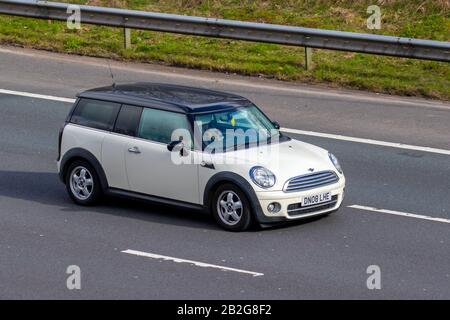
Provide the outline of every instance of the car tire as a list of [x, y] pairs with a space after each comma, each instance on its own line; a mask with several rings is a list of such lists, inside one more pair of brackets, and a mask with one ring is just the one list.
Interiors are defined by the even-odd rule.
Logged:
[[87, 162], [82, 160], [77, 160], [71, 163], [66, 172], [65, 182], [67, 191], [72, 200], [79, 205], [90, 206], [97, 204], [102, 195], [102, 191], [98, 175], [94, 168]]
[[238, 187], [233, 184], [226, 183], [218, 187], [214, 193], [211, 208], [215, 220], [225, 230], [238, 232], [248, 229], [252, 221], [252, 215], [250, 203], [244, 193]]

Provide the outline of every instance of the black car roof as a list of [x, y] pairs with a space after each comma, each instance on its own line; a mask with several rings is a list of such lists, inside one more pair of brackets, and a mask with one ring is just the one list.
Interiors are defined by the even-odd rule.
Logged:
[[102, 100], [146, 107], [151, 107], [171, 111], [185, 113], [202, 113], [246, 106], [252, 104], [248, 99], [234, 94], [193, 87], [158, 83], [140, 82], [142, 83], [123, 84], [97, 88], [85, 91], [77, 95], [80, 98], [86, 98]]

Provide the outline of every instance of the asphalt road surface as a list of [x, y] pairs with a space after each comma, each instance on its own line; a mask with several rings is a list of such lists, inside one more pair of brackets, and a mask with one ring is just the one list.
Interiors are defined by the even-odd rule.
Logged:
[[[0, 298], [65, 299], [104, 298], [159, 299], [357, 299], [450, 299], [450, 104], [318, 87], [157, 66], [110, 62], [116, 82], [145, 80], [193, 85], [235, 92], [250, 98], [285, 128], [328, 134], [326, 138], [307, 134], [290, 136], [327, 148], [339, 157], [347, 179], [346, 197], [340, 211], [327, 217], [275, 228], [238, 233], [224, 232], [209, 217], [198, 213], [141, 202], [107, 199], [98, 207], [88, 208], [76, 206], [69, 199], [56, 173], [57, 138], [59, 129], [71, 105], [54, 97], [74, 98], [77, 91], [111, 83], [107, 60], [59, 55], [4, 47], [0, 51], [0, 89], [19, 91], [15, 94], [0, 94]], [[71, 264], [81, 268], [81, 290], [68, 290], [66, 269]], [[367, 268], [372, 265], [380, 266], [381, 274], [381, 290], [368, 290], [367, 285]], [[53, 96], [45, 99], [27, 96], [24, 92]], [[357, 143], [335, 135], [362, 138]], [[147, 256], [128, 254], [125, 250], [136, 250]], [[400, 144], [387, 146], [382, 143], [372, 144], [371, 140]], [[402, 148], [402, 143], [424, 148]], [[207, 263], [207, 268], [195, 262]], [[220, 267], [234, 268], [226, 271]]]

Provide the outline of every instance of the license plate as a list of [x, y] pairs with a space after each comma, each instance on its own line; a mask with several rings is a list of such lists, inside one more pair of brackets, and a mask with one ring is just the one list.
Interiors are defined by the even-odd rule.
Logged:
[[320, 194], [303, 197], [302, 204], [303, 207], [308, 206], [319, 204], [325, 202], [331, 201], [331, 192], [325, 192], [327, 193], [322, 193]]

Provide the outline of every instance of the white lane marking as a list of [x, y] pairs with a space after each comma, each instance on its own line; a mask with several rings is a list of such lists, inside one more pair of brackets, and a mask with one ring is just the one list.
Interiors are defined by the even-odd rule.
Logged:
[[325, 96], [360, 101], [369, 101], [375, 103], [382, 103], [387, 102], [393, 104], [417, 106], [449, 110], [450, 105], [444, 102], [421, 99], [415, 100], [410, 100], [383, 95], [375, 95], [371, 96], [356, 92], [352, 93], [338, 92], [330, 92], [330, 88], [319, 89], [304, 86], [304, 88], [294, 87], [283, 87], [276, 85], [253, 83], [245, 80], [231, 79], [225, 79], [221, 77], [214, 77], [214, 75], [203, 74], [199, 75], [186, 74], [182, 74], [179, 69], [174, 68], [174, 72], [153, 70], [146, 69], [141, 66], [125, 65], [113, 60], [103, 59], [106, 61], [101, 61], [102, 58], [89, 58], [83, 57], [84, 61], [77, 57], [73, 57], [65, 55], [61, 56], [57, 53], [42, 53], [37, 51], [27, 52], [20, 51], [16, 48], [13, 50], [5, 48], [0, 48], [0, 52], [17, 55], [28, 56], [36, 58], [66, 61], [72, 62], [104, 68], [108, 68], [108, 63], [113, 70], [120, 70], [159, 76], [190, 80], [199, 81], [217, 84], [221, 84], [265, 90], [274, 90], [282, 92], [295, 93], [305, 95], [321, 97]]
[[450, 219], [440, 218], [410, 213], [391, 210], [384, 209], [380, 209], [372, 207], [357, 205], [350, 205], [349, 208], [357, 209], [367, 211], [382, 213], [407, 217], [419, 219], [433, 221], [437, 222], [448, 223], [450, 224]]
[[37, 94], [25, 92], [15, 91], [10, 90], [0, 89], [0, 94], [14, 95], [32, 98], [35, 98], [49, 100], [63, 102], [71, 103], [75, 102], [75, 99], [66, 98], [53, 96], [47, 95]]
[[239, 269], [233, 268], [201, 262], [167, 256], [139, 251], [128, 249], [120, 252], [154, 259], [160, 259], [168, 261], [172, 261], [178, 263], [186, 263], [201, 267], [213, 268], [218, 269], [224, 271], [229, 271], [247, 274], [249, 274], [255, 277], [265, 275], [262, 273], [256, 272]]
[[[367, 144], [391, 147], [395, 148], [434, 153], [446, 155], [450, 155], [450, 150], [427, 147], [382, 141], [377, 140], [360, 138], [347, 136], [323, 133], [286, 128], [280, 128], [284, 132], [302, 135], [312, 136], [333, 139]], [[37, 94], [25, 92], [14, 91], [10, 90], [0, 89], [0, 93], [11, 95], [14, 95], [26, 97], [43, 99], [63, 102], [74, 103], [75, 99], [66, 98], [46, 95]]]
[[295, 134], [311, 136], [340, 140], [368, 144], [382, 146], [418, 151], [448, 155], [450, 155], [450, 150], [419, 146], [397, 143], [383, 141], [377, 140], [360, 138], [340, 135], [331, 134], [300, 130], [296, 129], [285, 128], [281, 128], [281, 131]]

